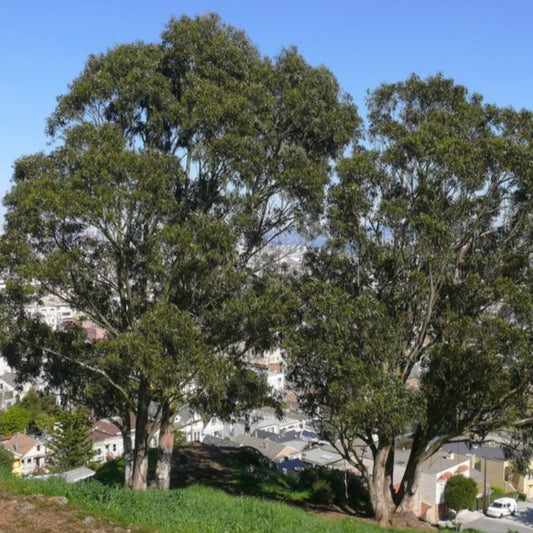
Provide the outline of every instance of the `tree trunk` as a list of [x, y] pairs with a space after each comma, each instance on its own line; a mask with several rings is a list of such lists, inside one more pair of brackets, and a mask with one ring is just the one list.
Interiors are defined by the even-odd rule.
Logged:
[[375, 518], [381, 526], [385, 526], [389, 524], [391, 515], [395, 509], [390, 487], [392, 480], [387, 465], [391, 451], [391, 444], [377, 450], [374, 457], [374, 464], [372, 474], [372, 478], [369, 483], [369, 491], [370, 501], [374, 514]]
[[131, 426], [129, 413], [126, 413], [123, 417], [123, 421], [120, 428], [123, 441], [125, 473], [125, 478], [124, 482], [125, 486], [131, 488], [133, 480], [133, 449], [131, 437]]
[[416, 518], [415, 502], [415, 498], [418, 488], [421, 461], [427, 444], [424, 433], [419, 426], [415, 432], [411, 449], [404, 474], [400, 486], [398, 493], [397, 508], [397, 512], [405, 513], [412, 513]]
[[149, 448], [148, 443], [149, 436], [148, 425], [148, 416], [149, 398], [147, 392], [147, 386], [143, 377], [139, 386], [139, 398], [137, 404], [137, 413], [135, 433], [135, 443], [133, 469], [132, 482], [131, 486], [135, 490], [144, 490], [147, 488], [148, 466], [148, 452]]
[[162, 416], [160, 428], [158, 454], [158, 458], [156, 470], [156, 479], [157, 487], [162, 490], [167, 490], [170, 488], [171, 466], [173, 447], [174, 435], [169, 406], [164, 406], [162, 412]]

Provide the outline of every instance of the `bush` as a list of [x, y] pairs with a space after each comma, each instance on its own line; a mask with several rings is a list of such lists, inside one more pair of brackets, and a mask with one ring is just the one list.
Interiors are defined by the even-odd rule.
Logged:
[[3, 469], [11, 473], [13, 467], [14, 457], [12, 453], [2, 445], [0, 445], [0, 469]]
[[31, 421], [31, 414], [27, 409], [18, 405], [13, 405], [0, 415], [0, 433], [7, 436], [15, 434], [17, 432], [22, 432], [27, 429]]
[[448, 480], [445, 487], [444, 496], [445, 503], [451, 508], [457, 511], [468, 509], [472, 510], [476, 508], [476, 504], [477, 486], [474, 480], [460, 475], [455, 475]]
[[334, 496], [331, 502], [341, 506], [348, 505], [354, 509], [364, 512], [370, 510], [370, 505], [368, 493], [361, 478], [351, 473], [319, 467], [309, 467], [302, 472], [299, 479], [299, 488], [302, 490], [310, 489], [314, 499], [315, 488], [320, 487], [322, 491], [321, 485], [314, 486], [319, 481], [327, 482]]
[[335, 499], [335, 494], [331, 485], [328, 481], [321, 479], [317, 479], [313, 484], [311, 490], [312, 491], [311, 495], [312, 501], [319, 504], [328, 505], [332, 503]]
[[495, 499], [499, 498], [505, 495], [505, 490], [500, 487], [495, 486], [491, 486], [490, 489], [492, 498]]

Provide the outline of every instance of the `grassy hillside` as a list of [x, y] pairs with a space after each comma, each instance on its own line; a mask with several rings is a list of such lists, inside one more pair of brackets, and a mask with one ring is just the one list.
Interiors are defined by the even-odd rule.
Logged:
[[165, 492], [154, 490], [138, 492], [113, 486], [107, 486], [97, 481], [91, 480], [70, 486], [61, 479], [41, 480], [24, 480], [1, 473], [0, 478], [0, 488], [13, 494], [42, 494], [46, 496], [66, 496], [73, 507], [86, 511], [95, 516], [109, 517], [124, 525], [135, 523], [142, 527], [141, 531], [176, 532], [233, 532], [343, 532], [376, 533], [382, 530], [376, 526], [350, 518], [329, 520], [282, 503], [267, 501], [253, 497], [232, 496], [219, 489], [197, 485]]

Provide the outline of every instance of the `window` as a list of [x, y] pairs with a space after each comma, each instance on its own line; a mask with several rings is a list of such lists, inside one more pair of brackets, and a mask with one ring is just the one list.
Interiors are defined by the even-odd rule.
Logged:
[[39, 445], [37, 445], [37, 451], [40, 451], [41, 446]]
[[115, 444], [113, 444], [112, 448], [114, 453], [115, 451], [116, 453], [117, 447], [117, 445]]

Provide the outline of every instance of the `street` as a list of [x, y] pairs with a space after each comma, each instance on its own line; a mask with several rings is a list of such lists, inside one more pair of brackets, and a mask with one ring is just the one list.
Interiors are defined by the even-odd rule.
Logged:
[[488, 517], [479, 512], [479, 518], [464, 524], [464, 529], [475, 529], [489, 533], [506, 533], [509, 531], [517, 531], [521, 533], [531, 533], [533, 530], [533, 502], [518, 502], [518, 510], [515, 516], [509, 516], [501, 518], [496, 518]]

